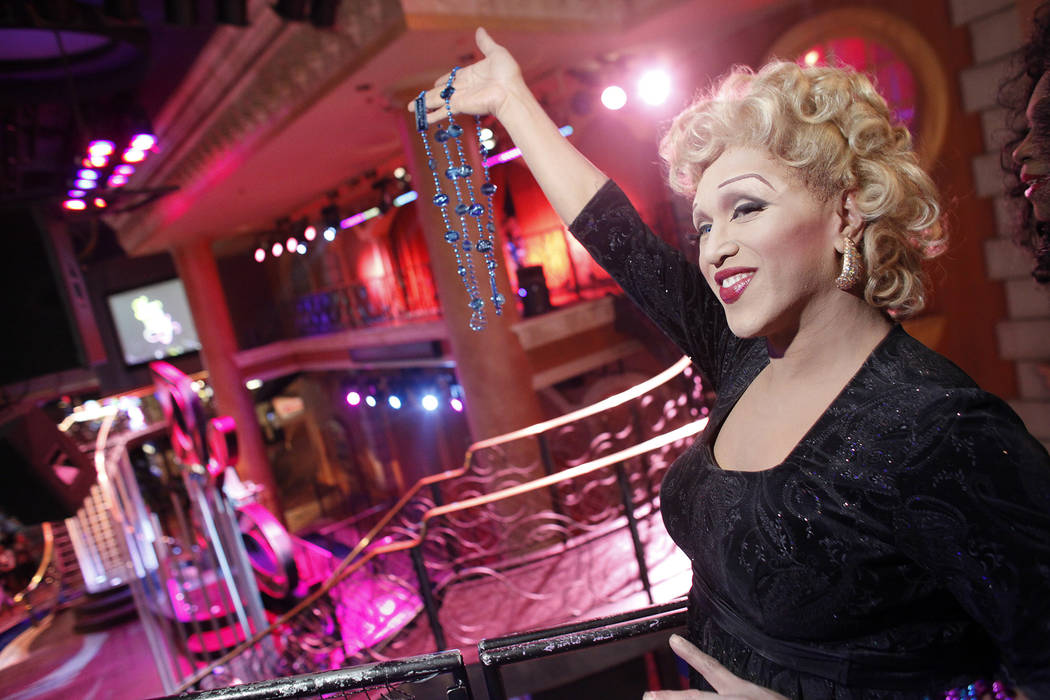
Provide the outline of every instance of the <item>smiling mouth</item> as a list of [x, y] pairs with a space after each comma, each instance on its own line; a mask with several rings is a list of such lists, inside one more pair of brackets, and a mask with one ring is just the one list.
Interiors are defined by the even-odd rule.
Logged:
[[754, 270], [737, 273], [719, 280], [719, 295], [722, 301], [727, 304], [731, 304], [738, 300], [748, 286], [754, 275]]

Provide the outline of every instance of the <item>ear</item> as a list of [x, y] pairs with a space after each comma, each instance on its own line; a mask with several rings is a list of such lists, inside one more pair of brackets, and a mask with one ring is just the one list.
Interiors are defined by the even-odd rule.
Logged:
[[842, 254], [842, 238], [849, 237], [855, 244], [859, 244], [863, 236], [866, 223], [856, 203], [855, 190], [845, 191], [841, 196], [840, 209], [840, 223], [839, 238], [836, 243], [836, 249]]

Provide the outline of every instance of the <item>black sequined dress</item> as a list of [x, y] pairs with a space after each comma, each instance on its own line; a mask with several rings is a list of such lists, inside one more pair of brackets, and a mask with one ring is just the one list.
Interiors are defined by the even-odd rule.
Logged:
[[[984, 391], [954, 365], [895, 327], [782, 464], [759, 472], [724, 471], [713, 461], [713, 440], [734, 404], [769, 359], [762, 339], [738, 339], [728, 330], [723, 310], [696, 267], [649, 231], [620, 189], [610, 181], [598, 192], [569, 229], [653, 320], [693, 359], [718, 395], [705, 433], [673, 464], [662, 485], [663, 516], [668, 531], [693, 563], [689, 632], [691, 640], [740, 676], [794, 699], [942, 698], [946, 689], [1007, 674], [1032, 698], [1050, 698], [1050, 457], [1005, 403]], [[697, 675], [693, 685], [707, 687]]]

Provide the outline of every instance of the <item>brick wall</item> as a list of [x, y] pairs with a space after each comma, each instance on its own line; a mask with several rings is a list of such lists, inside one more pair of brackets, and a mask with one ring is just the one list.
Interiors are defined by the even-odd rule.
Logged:
[[986, 152], [973, 158], [972, 165], [979, 196], [993, 200], [996, 213], [997, 237], [987, 241], [985, 246], [986, 270], [989, 277], [1002, 282], [1006, 291], [1008, 306], [1007, 317], [998, 323], [997, 332], [1000, 357], [1014, 362], [1018, 377], [1019, 396], [1008, 398], [1031, 432], [1050, 448], [1050, 289], [1038, 286], [1030, 277], [1031, 259], [1013, 241], [1014, 214], [1011, 203], [1001, 194], [1004, 180], [999, 161], [999, 149], [1005, 138], [1005, 112], [995, 103], [999, 85], [1010, 72], [1011, 61], [1024, 38], [1032, 3], [1027, 0], [950, 0], [953, 22], [970, 30], [973, 63], [958, 75], [966, 111], [980, 114]]

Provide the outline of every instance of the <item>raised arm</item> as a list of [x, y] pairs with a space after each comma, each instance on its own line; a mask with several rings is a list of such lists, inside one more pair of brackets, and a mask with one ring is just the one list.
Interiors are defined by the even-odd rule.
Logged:
[[[507, 49], [495, 42], [482, 27], [476, 30], [476, 42], [484, 57], [481, 61], [458, 70], [450, 103], [453, 112], [471, 114], [491, 114], [499, 120], [521, 152], [525, 162], [552, 206], [565, 224], [571, 223], [608, 178], [559, 133], [557, 128], [525, 83], [518, 65]], [[441, 96], [450, 76], [445, 73], [425, 95], [429, 123], [434, 123], [446, 118], [445, 101]]]

